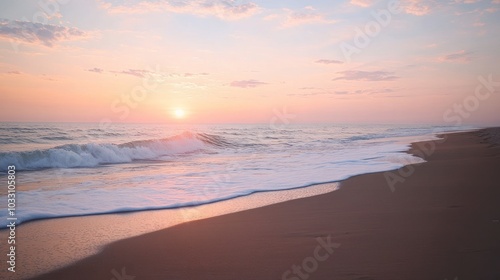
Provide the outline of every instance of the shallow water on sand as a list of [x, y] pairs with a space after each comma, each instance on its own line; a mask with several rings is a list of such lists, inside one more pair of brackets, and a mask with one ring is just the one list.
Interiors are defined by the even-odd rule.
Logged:
[[[5, 270], [0, 271], [0, 279], [21, 279], [38, 275], [74, 262], [96, 253], [105, 245], [118, 240], [139, 235], [177, 225], [183, 223], [264, 206], [289, 200], [318, 195], [334, 191], [338, 188], [338, 183], [329, 183], [303, 188], [271, 192], [264, 192], [215, 203], [183, 208], [102, 215], [40, 220], [24, 224], [18, 227], [17, 234], [18, 245], [16, 272], [12, 273]], [[1, 240], [7, 240], [7, 231], [3, 229], [0, 233]]]
[[[16, 216], [19, 223], [37, 219], [182, 207], [205, 204], [251, 194], [255, 192], [288, 189], [345, 179], [354, 175], [392, 169], [423, 160], [404, 153], [410, 142], [432, 138], [432, 133], [460, 129], [456, 127], [373, 125], [207, 125], [188, 126], [115, 124], [104, 130], [96, 124], [19, 124], [1, 123], [0, 128], [0, 179], [5, 181], [7, 165], [16, 166], [17, 184], [17, 198], [23, 205], [17, 209]], [[0, 224], [4, 225], [7, 217], [6, 204], [1, 203], [0, 208]], [[6, 200], [5, 188], [0, 188], [0, 200]]]

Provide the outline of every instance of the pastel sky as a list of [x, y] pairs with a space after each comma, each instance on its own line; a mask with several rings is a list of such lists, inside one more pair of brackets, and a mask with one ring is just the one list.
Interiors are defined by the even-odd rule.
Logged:
[[[0, 0], [0, 121], [112, 122], [266, 123], [288, 114], [290, 122], [450, 124], [500, 125], [500, 0], [403, 0], [399, 1], [371, 0], [322, 1], [310, 0], [31, 0], [16, 1]], [[186, 116], [180, 120], [179, 110], [183, 110]]]

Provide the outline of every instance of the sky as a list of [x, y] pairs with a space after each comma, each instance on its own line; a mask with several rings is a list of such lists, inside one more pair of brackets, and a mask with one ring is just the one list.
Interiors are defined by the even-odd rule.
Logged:
[[37, 122], [268, 123], [272, 122], [299, 123], [378, 123], [500, 126], [500, 0], [380, 0], [317, 0], [30, 0], [16, 1], [0, 0], [0, 121]]

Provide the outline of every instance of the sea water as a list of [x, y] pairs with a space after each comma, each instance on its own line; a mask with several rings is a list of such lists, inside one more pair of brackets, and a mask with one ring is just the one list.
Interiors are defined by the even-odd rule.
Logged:
[[[52, 123], [0, 123], [0, 178], [2, 182], [7, 182], [7, 166], [15, 166], [16, 174], [17, 224], [32, 220], [63, 217], [185, 207], [210, 203], [261, 192], [298, 188], [325, 182], [335, 182], [355, 175], [399, 168], [407, 164], [423, 162], [423, 160], [405, 153], [411, 142], [432, 138], [436, 133], [468, 129], [464, 127], [384, 125], [335, 125], [331, 124], [299, 125], [172, 125], [150, 124], [113, 124], [105, 129], [96, 124]], [[0, 221], [5, 224], [8, 216], [7, 203], [0, 203]], [[0, 188], [0, 201], [7, 201], [7, 188]]]

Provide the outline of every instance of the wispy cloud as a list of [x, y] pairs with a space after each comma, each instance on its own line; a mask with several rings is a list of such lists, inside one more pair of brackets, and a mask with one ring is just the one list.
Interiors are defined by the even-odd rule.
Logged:
[[118, 1], [100, 0], [100, 6], [105, 9], [110, 13], [122, 13], [131, 14], [155, 12], [169, 12], [183, 14], [190, 14], [198, 16], [212, 16], [226, 20], [235, 20], [249, 17], [257, 13], [261, 9], [258, 5], [252, 2], [240, 3], [234, 0], [165, 0], [161, 1], [147, 0], [140, 0], [133, 3], [126, 1]]
[[[423, 16], [434, 12], [440, 9], [443, 10], [447, 10], [452, 6], [460, 7], [461, 8], [455, 11], [455, 15], [478, 14], [483, 14], [484, 12], [493, 13], [497, 11], [497, 8], [491, 7], [486, 8], [484, 7], [480, 8], [476, 5], [469, 5], [471, 4], [480, 3], [482, 0], [452, 0], [448, 1], [428, 0], [401, 0], [400, 5], [404, 12], [408, 14], [419, 16]], [[500, 0], [493, 0], [491, 4], [500, 3]], [[470, 11], [471, 7], [478, 7], [475, 9]]]
[[380, 89], [371, 89], [357, 90], [349, 92], [351, 94], [378, 94], [389, 93], [393, 93], [394, 91], [394, 89], [388, 88], [382, 88]]
[[268, 84], [268, 83], [252, 79], [250, 80], [246, 80], [234, 81], [230, 83], [230, 86], [234, 87], [247, 88], [255, 88], [255, 87]]
[[140, 69], [125, 69], [127, 70], [117, 71], [110, 71], [111, 73], [120, 74], [131, 75], [133, 76], [142, 78], [146, 76], [147, 74], [152, 73], [151, 71]]
[[468, 4], [476, 3], [482, 0], [456, 0], [453, 2], [457, 3], [461, 3]]
[[[440, 6], [440, 2], [433, 0], [401, 0], [398, 3], [404, 13], [415, 15], [418, 16], [422, 16], [431, 13], [433, 8]], [[357, 6], [364, 7], [371, 7], [377, 1], [373, 0], [350, 0], [350, 4]], [[460, 2], [469, 3], [473, 3], [479, 0], [453, 0], [457, 3]]]
[[363, 7], [368, 7], [372, 5], [373, 5], [374, 1], [375, 0], [352, 0], [349, 2], [353, 5]]
[[471, 54], [472, 56], [473, 52], [464, 50], [462, 50], [460, 51], [438, 57], [438, 61], [443, 62], [458, 62], [463, 63], [470, 62], [472, 59]]
[[18, 75], [23, 74], [19, 71], [15, 70], [6, 72], [7, 74], [14, 75]]
[[88, 37], [87, 33], [76, 28], [57, 25], [45, 24], [24, 21], [0, 19], [0, 38], [19, 41], [26, 43], [37, 44], [52, 47], [58, 42], [82, 39]]
[[285, 10], [287, 14], [282, 26], [286, 28], [287, 27], [292, 27], [300, 25], [309, 24], [320, 23], [327, 24], [331, 24], [336, 22], [335, 20], [329, 19], [324, 15], [316, 11], [316, 9], [310, 6], [308, 6], [301, 11], [297, 11], [286, 9]]
[[186, 77], [190, 77], [205, 76], [209, 75], [210, 74], [205, 72], [201, 73], [191, 73], [187, 72], [189, 73], [184, 73], [183, 76]]
[[204, 85], [199, 84], [190, 82], [179, 82], [177, 83], [171, 83], [170, 85], [174, 87], [178, 90], [202, 90], [206, 89], [206, 86]]
[[299, 89], [310, 92], [292, 93], [286, 95], [291, 96], [296, 96], [305, 97], [309, 96], [328, 95], [339, 95], [343, 96], [352, 95], [369, 95], [376, 94], [393, 93], [395, 89], [387, 88], [381, 88], [377, 89], [377, 88], [353, 90], [337, 90], [320, 88], [312, 87], [304, 87]]
[[[471, 4], [476, 3], [482, 0], [452, 0], [448, 1], [430, 0], [399, 0], [398, 3], [401, 9], [404, 13], [413, 15], [418, 16], [423, 16], [431, 13], [435, 10], [443, 7], [447, 5], [460, 4]], [[364, 7], [370, 7], [375, 4], [376, 0], [350, 0], [350, 4], [357, 6]], [[496, 1], [500, 2], [500, 0], [492, 0], [492, 3], [495, 3]]]
[[161, 73], [157, 71], [152, 70], [140, 69], [135, 69], [131, 68], [122, 70], [107, 70], [97, 67], [93, 67], [95, 68], [85, 69], [85, 71], [93, 72], [98, 74], [105, 73], [112, 73], [116, 75], [118, 74], [123, 75], [127, 75], [136, 77], [141, 78], [147, 77], [149, 75], [155, 77], [159, 79], [171, 78], [176, 80], [183, 79], [190, 79], [198, 77], [203, 77], [211, 74], [205, 72], [197, 73], [185, 72], [187, 73]]
[[318, 59], [320, 60], [316, 60], [315, 63], [324, 64], [342, 64], [345, 62], [337, 60], [323, 59]]
[[403, 0], [399, 3], [401, 7], [405, 13], [414, 15], [419, 16], [427, 15], [428, 14], [432, 11], [432, 7], [436, 7], [440, 4], [436, 2], [431, 0]]
[[102, 73], [104, 70], [100, 68], [98, 68], [94, 67], [96, 68], [87, 69], [86, 71], [98, 73]]
[[395, 73], [384, 71], [353, 71], [349, 70], [351, 71], [345, 71], [337, 72], [343, 76], [332, 79], [333, 80], [346, 80], [369, 81], [390, 81], [398, 79], [399, 77], [392, 75]]

